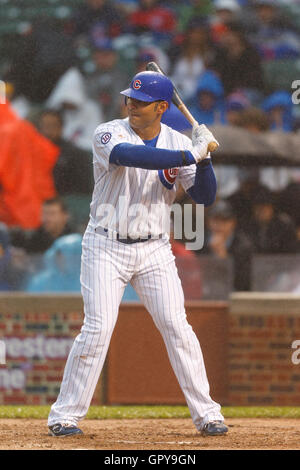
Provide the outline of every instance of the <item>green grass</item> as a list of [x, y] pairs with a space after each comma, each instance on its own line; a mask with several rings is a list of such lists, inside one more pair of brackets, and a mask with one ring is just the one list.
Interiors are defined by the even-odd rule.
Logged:
[[248, 406], [250, 407], [225, 407], [221, 409], [226, 419], [227, 418], [300, 418], [300, 407], [287, 407], [289, 406], [281, 407], [254, 407]]
[[[136, 418], [143, 419], [186, 418], [190, 418], [190, 413], [187, 407], [183, 406], [91, 406], [87, 415], [87, 419], [132, 419]], [[225, 418], [300, 418], [300, 407], [223, 407], [222, 412]], [[50, 408], [50, 406], [17, 406], [0, 406], [0, 419], [7, 418], [32, 418], [47, 419]]]

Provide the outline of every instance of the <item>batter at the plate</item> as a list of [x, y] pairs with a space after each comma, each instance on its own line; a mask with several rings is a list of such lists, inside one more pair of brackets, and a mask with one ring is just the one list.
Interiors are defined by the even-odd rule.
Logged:
[[215, 200], [216, 182], [210, 157], [207, 153], [208, 142], [217, 141], [205, 126], [193, 126], [192, 140], [161, 123], [162, 116], [170, 104], [173, 92], [172, 82], [165, 76], [155, 72], [141, 72], [134, 77], [128, 89], [121, 92], [125, 97], [129, 117], [101, 124], [95, 131], [93, 143], [95, 185], [91, 205], [90, 220], [83, 238], [82, 251], [81, 281], [85, 318], [80, 334], [76, 337], [67, 361], [59, 395], [50, 412], [48, 420], [49, 432], [54, 436], [63, 436], [83, 433], [78, 427], [78, 421], [84, 418], [87, 412], [102, 369], [118, 315], [119, 307], [126, 285], [130, 282], [151, 315], [164, 340], [170, 361], [184, 395], [196, 428], [205, 435], [221, 435], [227, 432], [219, 404], [212, 400], [200, 346], [197, 338], [186, 318], [183, 292], [163, 220], [175, 199], [176, 184], [180, 183], [196, 203], [210, 204]]

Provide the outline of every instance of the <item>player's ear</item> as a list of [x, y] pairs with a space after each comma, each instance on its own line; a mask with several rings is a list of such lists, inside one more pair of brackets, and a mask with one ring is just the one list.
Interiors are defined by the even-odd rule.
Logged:
[[159, 104], [158, 109], [159, 113], [163, 114], [168, 108], [169, 106], [167, 101], [160, 101]]

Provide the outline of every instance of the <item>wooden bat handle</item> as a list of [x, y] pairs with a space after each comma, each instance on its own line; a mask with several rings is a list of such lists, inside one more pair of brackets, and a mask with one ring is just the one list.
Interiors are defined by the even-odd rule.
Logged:
[[208, 147], [208, 151], [210, 152], [213, 152], [218, 149], [218, 144], [215, 142], [213, 141], [209, 143], [207, 149]]
[[[185, 116], [192, 126], [195, 124], [199, 124], [194, 118], [185, 105], [180, 97], [178, 92], [175, 86], [173, 85], [174, 90], [173, 93], [172, 101], [174, 104], [182, 113]], [[153, 71], [155, 71], [162, 74], [162, 75], [166, 75], [156, 62], [149, 62], [146, 66], [146, 70]], [[215, 151], [218, 147], [218, 144], [213, 141], [208, 144], [207, 151], [211, 152]]]

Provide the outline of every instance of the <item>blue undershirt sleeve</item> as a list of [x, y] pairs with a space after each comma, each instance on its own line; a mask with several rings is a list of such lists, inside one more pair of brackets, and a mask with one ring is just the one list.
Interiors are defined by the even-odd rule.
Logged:
[[215, 200], [217, 188], [217, 184], [215, 175], [213, 167], [211, 161], [207, 162], [206, 166], [202, 166], [204, 161], [197, 165], [197, 166], [194, 184], [191, 188], [188, 189], [187, 192], [194, 201], [199, 204], [204, 204], [204, 206], [208, 206], [212, 204]]
[[146, 145], [135, 145], [127, 143], [120, 143], [114, 147], [110, 155], [109, 162], [116, 165], [121, 166], [133, 167], [153, 170], [175, 168], [195, 164], [195, 160], [190, 151], [186, 150], [170, 150], [150, 147]]

